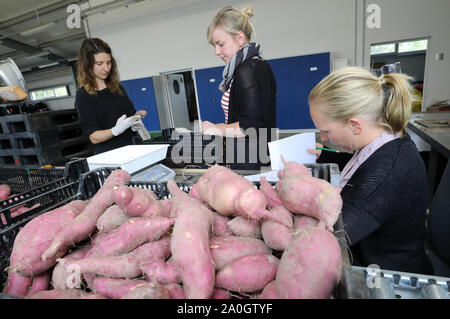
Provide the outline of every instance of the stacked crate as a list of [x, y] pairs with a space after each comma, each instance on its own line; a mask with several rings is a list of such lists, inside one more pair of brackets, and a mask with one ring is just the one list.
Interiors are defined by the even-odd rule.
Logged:
[[26, 166], [59, 165], [63, 165], [72, 158], [92, 156], [92, 146], [85, 135], [83, 135], [79, 120], [78, 115], [75, 109], [69, 109], [67, 110], [54, 111], [26, 114], [19, 114], [0, 116], [0, 165], [4, 166], [13, 165]]

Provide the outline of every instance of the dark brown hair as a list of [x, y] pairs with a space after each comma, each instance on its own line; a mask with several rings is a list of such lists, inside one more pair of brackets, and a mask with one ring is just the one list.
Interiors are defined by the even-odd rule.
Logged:
[[84, 86], [87, 92], [91, 94], [95, 94], [97, 90], [97, 86], [93, 72], [93, 68], [95, 61], [94, 55], [100, 53], [105, 53], [111, 55], [111, 68], [109, 76], [106, 78], [105, 83], [108, 88], [114, 93], [123, 94], [123, 93], [120, 87], [120, 83], [119, 74], [117, 68], [117, 64], [111, 52], [111, 49], [107, 43], [98, 38], [85, 38], [78, 53], [78, 66], [77, 71], [78, 73], [77, 78], [79, 87]]

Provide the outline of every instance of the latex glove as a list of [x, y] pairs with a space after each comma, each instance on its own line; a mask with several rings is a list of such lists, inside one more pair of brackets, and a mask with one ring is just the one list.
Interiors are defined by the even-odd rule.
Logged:
[[115, 137], [121, 134], [131, 126], [137, 121], [140, 119], [140, 116], [138, 115], [131, 116], [127, 118], [125, 114], [118, 118], [118, 119], [115, 126], [112, 129], [112, 133]]

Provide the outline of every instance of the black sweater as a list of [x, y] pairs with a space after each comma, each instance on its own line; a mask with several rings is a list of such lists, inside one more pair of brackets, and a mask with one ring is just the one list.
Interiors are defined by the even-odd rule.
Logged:
[[[89, 135], [98, 130], [110, 129], [115, 126], [118, 118], [124, 114], [128, 116], [134, 115], [136, 111], [125, 90], [121, 87], [123, 95], [117, 94], [112, 92], [107, 88], [99, 91], [95, 94], [89, 94], [82, 86], [76, 93], [75, 105], [80, 117], [80, 123], [84, 134]], [[109, 140], [102, 143], [95, 144], [95, 149], [94, 153], [97, 154], [124, 146], [133, 144], [133, 132], [128, 128], [125, 132]]]
[[[239, 122], [240, 127], [245, 131], [250, 128], [256, 129], [258, 139], [262, 138], [260, 134], [262, 129], [267, 136], [267, 140], [264, 136], [265, 143], [272, 141], [271, 128], [276, 128], [276, 82], [272, 71], [269, 65], [266, 61], [258, 59], [249, 59], [240, 64], [235, 71], [231, 88], [228, 115], [228, 123]], [[250, 163], [249, 150], [249, 142], [247, 137], [245, 143], [246, 159], [246, 163], [242, 165], [230, 165], [231, 168], [238, 169], [258, 169], [262, 164], [267, 165], [271, 163], [260, 163], [261, 158], [258, 154], [258, 161], [255, 165]], [[266, 152], [268, 154], [266, 145]]]
[[343, 202], [342, 216], [346, 233], [349, 237], [353, 260], [352, 264], [365, 267], [371, 264], [377, 264], [381, 269], [426, 274], [432, 274], [431, 264], [425, 254], [426, 229], [425, 222], [427, 203], [427, 181], [426, 170], [422, 159], [414, 144], [408, 135], [387, 143], [374, 152], [356, 171], [341, 191]]

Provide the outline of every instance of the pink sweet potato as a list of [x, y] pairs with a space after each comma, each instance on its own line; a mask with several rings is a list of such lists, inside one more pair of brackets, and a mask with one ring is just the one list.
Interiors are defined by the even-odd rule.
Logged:
[[24, 276], [16, 272], [12, 271], [8, 271], [8, 276], [7, 281], [3, 290], [3, 293], [15, 297], [20, 297], [22, 298], [26, 296], [32, 284], [32, 278], [29, 276]]
[[151, 218], [139, 217], [130, 218], [119, 227], [108, 233], [91, 248], [92, 252], [88, 253], [90, 257], [121, 255], [130, 252], [142, 244], [160, 239], [169, 229], [173, 225], [175, 221], [173, 218], [161, 217], [156, 216]]
[[186, 296], [185, 296], [183, 287], [179, 284], [175, 283], [170, 283], [165, 285], [165, 288], [169, 291], [170, 295], [170, 299], [186, 299]]
[[276, 289], [276, 281], [274, 280], [266, 284], [266, 285], [263, 290], [259, 295], [257, 295], [255, 299], [279, 299], [277, 298]]
[[341, 249], [337, 239], [333, 234], [322, 228], [306, 228], [295, 235], [288, 247], [283, 253], [281, 258], [276, 276], [276, 290], [278, 298], [287, 299], [304, 299], [311, 298], [316, 299], [329, 298], [333, 289], [338, 282], [340, 277], [341, 265]]
[[9, 269], [29, 276], [43, 272], [53, 266], [56, 262], [56, 258], [50, 258], [44, 261], [42, 257], [43, 252], [49, 247], [53, 240], [61, 230], [73, 221], [80, 213], [86, 205], [87, 201], [75, 200], [63, 206], [42, 214], [34, 218], [29, 222], [20, 230], [15, 239], [12, 252], [10, 258], [10, 264]]
[[56, 289], [52, 290], [46, 290], [37, 292], [26, 296], [25, 299], [106, 299], [102, 296], [97, 294], [88, 293], [82, 290], [78, 289]]
[[264, 194], [266, 198], [269, 207], [272, 208], [282, 205], [282, 200], [272, 185], [267, 181], [266, 177], [262, 176], [260, 178], [260, 189]]
[[282, 161], [284, 165], [284, 168], [278, 172], [278, 176], [280, 179], [286, 176], [291, 175], [308, 175], [312, 176], [308, 168], [301, 164], [294, 161], [286, 161], [282, 155], [281, 157]]
[[174, 215], [178, 216], [173, 229], [171, 245], [172, 257], [176, 268], [179, 269], [186, 297], [189, 299], [201, 299], [210, 298], [214, 288], [214, 281], [215, 269], [209, 245], [209, 236], [211, 229], [211, 211], [197, 200], [180, 190], [174, 181], [170, 180], [167, 184], [169, 190], [172, 195], [172, 207], [171, 216]]
[[333, 226], [337, 220], [343, 204], [338, 188], [334, 187], [325, 180], [313, 177], [309, 174], [285, 174], [276, 185], [276, 190], [282, 199], [284, 206], [293, 213], [306, 215], [317, 218], [329, 231], [333, 231]]
[[92, 198], [80, 214], [60, 231], [54, 239], [49, 247], [42, 255], [42, 260], [54, 259], [62, 257], [69, 249], [74, 244], [89, 237], [89, 235], [95, 232], [97, 228], [96, 224], [98, 219], [106, 210], [110, 206], [114, 203], [113, 188], [127, 183], [131, 181], [131, 176], [126, 170], [116, 169], [106, 178], [105, 182], [102, 186]]
[[266, 209], [267, 203], [266, 197], [260, 190], [256, 189], [252, 183], [242, 176], [223, 166], [214, 165], [205, 172], [200, 178], [196, 184], [191, 196], [198, 196], [218, 213], [227, 216], [233, 215], [256, 219], [268, 218], [277, 221], [281, 222]]
[[179, 271], [173, 263], [166, 262], [162, 260], [157, 260], [141, 265], [140, 268], [142, 272], [146, 277], [146, 281], [155, 281], [166, 284], [171, 283], [182, 283]]
[[[81, 288], [81, 277], [77, 277], [76, 269], [67, 268], [64, 263], [58, 262], [53, 269], [52, 273], [51, 282], [54, 289], [60, 289]], [[63, 259], [65, 261], [73, 261], [78, 260], [83, 258], [89, 250], [91, 246], [86, 246], [78, 248], [66, 255]]]
[[131, 217], [125, 213], [119, 206], [114, 204], [107, 209], [99, 218], [97, 222], [97, 229], [101, 232], [108, 232], [121, 226], [124, 222]]
[[272, 251], [262, 240], [249, 237], [230, 236], [226, 237], [214, 237], [210, 238], [210, 248], [216, 270], [223, 268], [227, 264], [238, 258], [252, 254], [263, 253], [271, 255]]
[[218, 288], [215, 288], [211, 297], [211, 299], [231, 299], [231, 294], [226, 290]]
[[319, 220], [313, 217], [304, 215], [297, 215], [296, 217], [295, 215], [294, 230], [295, 232], [305, 228], [306, 227], [319, 227]]
[[145, 243], [141, 245], [129, 253], [131, 255], [136, 258], [140, 266], [141, 265], [151, 262], [155, 260], [166, 260], [171, 254], [170, 247], [171, 239], [170, 234], [165, 234], [162, 238], [158, 240]]
[[11, 193], [11, 189], [10, 189], [9, 185], [5, 184], [0, 184], [0, 200], [3, 200], [9, 197]]
[[233, 235], [245, 237], [260, 238], [261, 236], [261, 228], [260, 221], [256, 219], [252, 219], [241, 216], [237, 216], [233, 218], [228, 222], [229, 227], [233, 234]]
[[126, 294], [121, 299], [171, 299], [171, 294], [169, 290], [165, 288], [165, 286], [155, 282], [151, 282], [146, 285], [139, 286], [132, 289]]
[[212, 236], [218, 236], [216, 237], [223, 236], [229, 236], [233, 235], [228, 223], [229, 221], [228, 217], [219, 214], [215, 212], [212, 212]]
[[47, 290], [49, 286], [50, 278], [50, 270], [48, 270], [37, 275], [32, 278], [32, 284], [30, 289], [27, 294], [32, 294], [40, 291]]
[[289, 244], [291, 240], [291, 236], [292, 230], [283, 225], [279, 223], [268, 220], [262, 221], [261, 229], [262, 237], [267, 246], [275, 250], [281, 251], [286, 249]]
[[107, 298], [116, 299], [120, 299], [126, 296], [132, 290], [142, 286], [151, 286], [152, 283], [150, 283], [144, 280], [136, 279], [122, 279], [101, 277], [97, 277], [94, 281], [93, 285], [95, 293], [99, 294]]
[[142, 275], [137, 259], [128, 254], [119, 256], [107, 256], [86, 258], [75, 260], [66, 261], [62, 259], [57, 260], [63, 264], [63, 266], [70, 267], [77, 270], [80, 274], [88, 273], [111, 278], [135, 278]]
[[268, 282], [275, 280], [279, 262], [278, 258], [269, 254], [252, 254], [236, 259], [225, 266], [216, 273], [215, 287], [240, 292], [255, 292], [263, 289]]
[[123, 185], [114, 190], [114, 196], [116, 204], [123, 209], [126, 214], [132, 217], [142, 217], [163, 216], [167, 216], [167, 209], [164, 205], [164, 203], [160, 202], [152, 191], [148, 189], [144, 189], [137, 187], [131, 187]]

